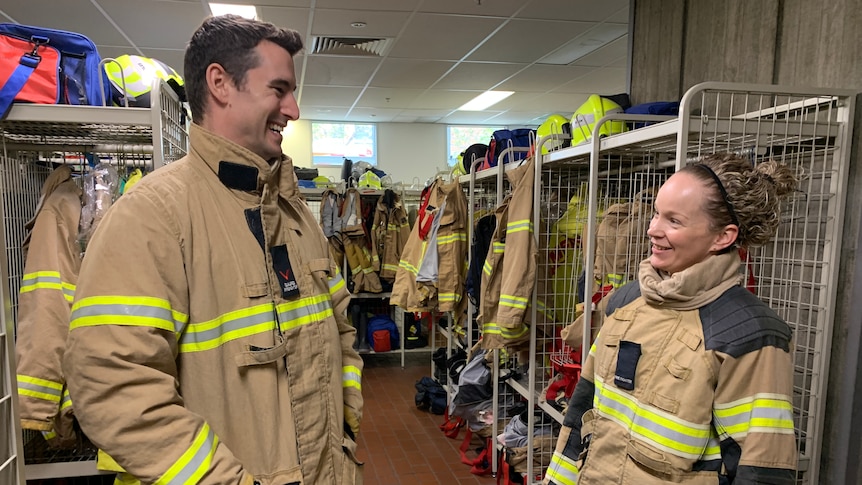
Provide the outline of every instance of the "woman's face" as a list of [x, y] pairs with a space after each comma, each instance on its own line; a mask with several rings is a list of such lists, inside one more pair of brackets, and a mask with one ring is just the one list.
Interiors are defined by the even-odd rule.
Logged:
[[[647, 233], [650, 238], [651, 246], [650, 264], [657, 269], [672, 274], [705, 260], [709, 255], [722, 249], [732, 243], [735, 236], [726, 243], [726, 229], [718, 233], [711, 229], [708, 214], [704, 211], [705, 193], [709, 188], [701, 181], [689, 173], [681, 172], [671, 176], [659, 190], [654, 203], [655, 210]], [[730, 226], [734, 231], [736, 226]]]

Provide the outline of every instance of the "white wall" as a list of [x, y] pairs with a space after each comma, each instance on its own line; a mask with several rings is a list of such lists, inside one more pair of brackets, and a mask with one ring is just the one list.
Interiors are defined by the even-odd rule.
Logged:
[[[434, 176], [438, 170], [448, 170], [446, 151], [446, 125], [422, 123], [378, 123], [378, 167], [391, 176], [394, 182], [403, 182], [410, 185], [416, 176], [423, 187], [426, 180]], [[299, 120], [294, 122], [290, 122], [284, 132], [283, 151], [293, 159], [294, 165], [302, 167], [312, 167], [311, 156], [311, 121]], [[320, 174], [331, 177], [337, 180], [340, 176], [341, 171], [340, 167], [318, 167]]]

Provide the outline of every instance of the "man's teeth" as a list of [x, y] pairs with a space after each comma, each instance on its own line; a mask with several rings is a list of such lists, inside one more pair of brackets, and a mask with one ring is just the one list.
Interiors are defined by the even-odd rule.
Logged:
[[270, 124], [269, 126], [268, 124], [268, 129], [272, 131], [277, 133], [281, 133], [282, 132], [284, 127], [280, 125], [276, 124]]

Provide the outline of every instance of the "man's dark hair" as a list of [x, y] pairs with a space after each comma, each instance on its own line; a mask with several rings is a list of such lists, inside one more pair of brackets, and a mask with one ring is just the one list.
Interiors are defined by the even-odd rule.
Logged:
[[248, 70], [257, 67], [261, 61], [253, 50], [260, 42], [265, 40], [273, 42], [283, 48], [293, 57], [303, 46], [299, 33], [291, 29], [278, 27], [270, 23], [241, 17], [236, 15], [207, 17], [191, 38], [184, 57], [184, 75], [185, 87], [193, 119], [199, 122], [203, 119], [207, 101], [206, 68], [213, 63], [221, 65], [230, 76], [238, 88], [243, 87]]

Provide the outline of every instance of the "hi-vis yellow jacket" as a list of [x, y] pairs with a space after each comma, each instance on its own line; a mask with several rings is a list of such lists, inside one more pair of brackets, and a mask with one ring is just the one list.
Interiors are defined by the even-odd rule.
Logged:
[[739, 259], [736, 251], [708, 259], [672, 276], [659, 275], [646, 260], [640, 264], [639, 280], [614, 291], [603, 326], [591, 349], [570, 403], [544, 483], [559, 485], [658, 485], [667, 483], [755, 485], [759, 484], [794, 485], [797, 459], [792, 402], [793, 386], [791, 331], [786, 323], [749, 291], [740, 286]]
[[81, 191], [73, 180], [69, 166], [61, 166], [51, 173], [43, 186], [41, 198], [34, 217], [27, 225], [29, 232], [22, 246], [25, 259], [19, 297], [16, 350], [18, 388], [22, 428], [42, 431], [50, 443], [60, 446], [75, 442], [71, 414], [71, 401], [67, 392], [61, 366], [69, 325], [70, 312], [81, 263], [81, 250], [77, 241], [79, 220], [81, 215]]
[[355, 332], [344, 315], [349, 295], [317, 222], [300, 196], [289, 157], [271, 165], [249, 151], [192, 124], [190, 155], [148, 175], [110, 209], [89, 245], [80, 276], [63, 367], [83, 432], [132, 476], [147, 484], [251, 484], [254, 479], [262, 485], [361, 483], [361, 468], [354, 457], [355, 442], [349, 435], [357, 432], [361, 415], [361, 360], [352, 347]]

